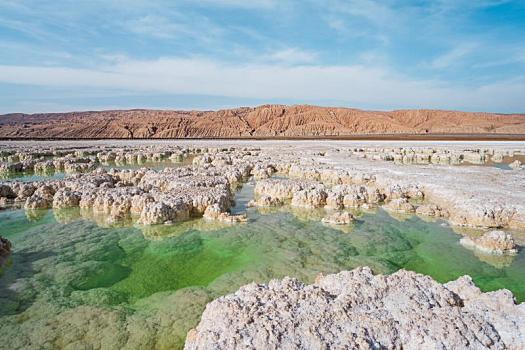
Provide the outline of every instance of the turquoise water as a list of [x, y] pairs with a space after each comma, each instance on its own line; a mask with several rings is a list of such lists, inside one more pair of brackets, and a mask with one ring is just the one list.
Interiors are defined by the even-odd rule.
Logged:
[[[331, 273], [368, 264], [376, 273], [389, 273], [404, 268], [430, 275], [443, 283], [468, 273], [483, 290], [509, 288], [519, 300], [525, 300], [525, 255], [523, 251], [512, 259], [503, 261], [482, 261], [472, 252], [459, 245], [459, 236], [440, 222], [426, 222], [416, 217], [399, 220], [380, 210], [375, 213], [361, 213], [357, 223], [342, 229], [319, 223], [320, 211], [292, 210], [285, 208], [264, 212], [248, 209], [249, 223], [232, 225], [209, 223], [201, 218], [170, 226], [152, 227], [144, 230], [139, 227], [101, 227], [91, 220], [83, 219], [78, 211], [48, 211], [32, 212], [29, 218], [23, 210], [0, 211], [0, 234], [13, 242], [12, 262], [0, 279], [0, 348], [12, 349], [69, 348], [73, 349], [88, 348], [170, 349], [182, 346], [186, 332], [197, 324], [206, 303], [219, 296], [237, 290], [239, 286], [255, 281], [262, 282], [289, 275], [311, 283], [318, 273]], [[252, 189], [246, 184], [239, 194], [236, 210], [244, 210]]]

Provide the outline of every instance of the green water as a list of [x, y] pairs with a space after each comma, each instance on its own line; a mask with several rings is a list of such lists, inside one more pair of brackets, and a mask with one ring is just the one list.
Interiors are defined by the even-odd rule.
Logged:
[[[143, 231], [135, 227], [103, 228], [75, 213], [46, 211], [31, 215], [30, 220], [22, 210], [0, 212], [0, 234], [11, 240], [14, 249], [11, 264], [0, 278], [0, 349], [39, 349], [43, 348], [166, 349], [181, 347], [187, 331], [196, 325], [207, 302], [253, 281], [262, 282], [289, 275], [310, 283], [319, 272], [329, 273], [364, 265], [371, 266], [376, 273], [389, 273], [405, 268], [430, 275], [442, 283], [468, 273], [483, 290], [509, 288], [520, 301], [525, 299], [525, 252], [507, 261], [483, 261], [458, 243], [460, 236], [439, 222], [430, 223], [414, 217], [399, 221], [383, 211], [362, 214], [357, 223], [342, 230], [320, 223], [317, 219], [321, 212], [278, 210], [262, 213], [249, 208], [249, 224], [219, 225], [198, 219], [171, 226], [154, 227]], [[239, 197], [237, 211], [248, 199], [249, 185]]]

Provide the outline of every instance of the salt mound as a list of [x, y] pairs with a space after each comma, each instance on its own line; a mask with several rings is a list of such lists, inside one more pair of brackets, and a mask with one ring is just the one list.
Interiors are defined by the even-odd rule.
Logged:
[[272, 281], [268, 284], [250, 284], [241, 288], [235, 293], [219, 298], [208, 304], [198, 327], [188, 333], [185, 349], [332, 349], [375, 349], [379, 348], [430, 349], [452, 348], [473, 349], [489, 348], [496, 349], [525, 349], [525, 304], [515, 305], [512, 294], [506, 290], [482, 294], [467, 276], [443, 285], [426, 276], [403, 270], [387, 276], [373, 274], [367, 267], [321, 277], [313, 285], [306, 285], [293, 278]]

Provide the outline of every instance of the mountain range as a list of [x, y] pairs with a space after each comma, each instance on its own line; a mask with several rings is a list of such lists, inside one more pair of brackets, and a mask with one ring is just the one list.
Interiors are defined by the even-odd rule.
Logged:
[[325, 107], [306, 105], [264, 105], [256, 107], [245, 107], [212, 111], [188, 111], [139, 109], [32, 114], [13, 113], [0, 116], [0, 138], [58, 138], [62, 139], [107, 138], [274, 138], [315, 137], [341, 137], [357, 135], [404, 134], [525, 134], [525, 114], [504, 114], [421, 109], [415, 110], [372, 111], [349, 108]]

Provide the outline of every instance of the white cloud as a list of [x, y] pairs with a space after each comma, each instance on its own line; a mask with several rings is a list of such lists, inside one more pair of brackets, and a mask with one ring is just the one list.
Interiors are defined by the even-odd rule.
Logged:
[[203, 59], [165, 58], [151, 61], [121, 60], [114, 64], [96, 69], [81, 69], [60, 67], [14, 66], [0, 66], [0, 82], [58, 87], [80, 87], [87, 90], [101, 88], [135, 92], [180, 94], [213, 95], [239, 98], [311, 100], [320, 101], [346, 101], [355, 106], [382, 106], [420, 108], [454, 108], [498, 111], [525, 110], [522, 97], [525, 93], [525, 77], [519, 77], [510, 81], [501, 81], [475, 87], [463, 87], [451, 86], [443, 82], [430, 80], [417, 80], [397, 75], [383, 67], [347, 66], [329, 66], [309, 65], [291, 66], [279, 64], [231, 64]]

